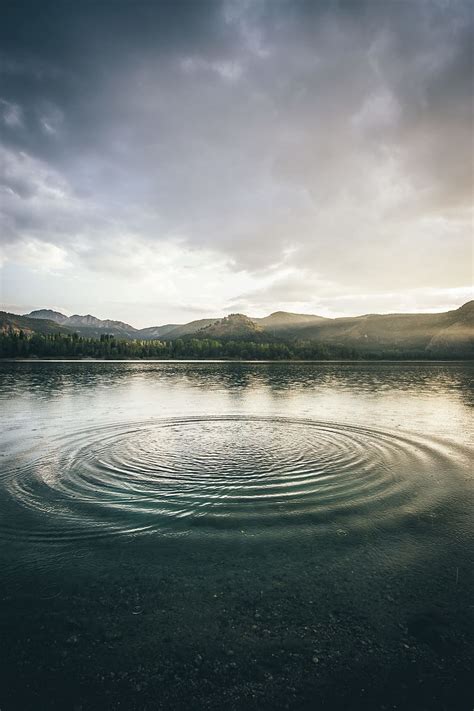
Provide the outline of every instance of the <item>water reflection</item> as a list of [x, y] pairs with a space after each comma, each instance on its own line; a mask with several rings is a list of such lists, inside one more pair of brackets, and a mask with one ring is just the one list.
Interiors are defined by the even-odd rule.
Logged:
[[365, 392], [370, 391], [377, 392], [388, 391], [424, 393], [434, 395], [439, 392], [458, 391], [472, 404], [474, 388], [474, 364], [470, 363], [355, 363], [267, 363], [147, 362], [76, 361], [72, 362], [38, 362], [0, 363], [0, 397], [8, 397], [8, 389], [13, 389], [16, 395], [26, 392], [46, 397], [84, 387], [112, 388], [133, 381], [157, 384], [224, 389], [244, 389], [264, 386], [274, 390], [293, 391], [301, 389], [333, 388]]

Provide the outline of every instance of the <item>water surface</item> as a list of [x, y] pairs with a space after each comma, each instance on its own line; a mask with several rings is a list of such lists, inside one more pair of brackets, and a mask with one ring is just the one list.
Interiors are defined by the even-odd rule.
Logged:
[[1, 709], [191, 708], [228, 708], [359, 708], [468, 709], [471, 624], [469, 551], [472, 543], [471, 415], [474, 399], [473, 364], [437, 363], [232, 363], [35, 362], [0, 364], [2, 443], [0, 466], [0, 562], [2, 569], [2, 638], [9, 653], [3, 665]]

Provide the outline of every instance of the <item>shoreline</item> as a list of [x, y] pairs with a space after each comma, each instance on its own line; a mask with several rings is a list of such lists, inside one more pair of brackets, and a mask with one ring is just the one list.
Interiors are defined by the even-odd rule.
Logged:
[[422, 359], [418, 358], [408, 359], [381, 358], [367, 359], [324, 359], [314, 360], [304, 359], [300, 360], [294, 359], [193, 359], [186, 358], [162, 359], [141, 358], [137, 359], [109, 359], [103, 358], [99, 359], [87, 358], [0, 358], [0, 363], [41, 363], [45, 362], [66, 363], [185, 363], [213, 363], [220, 364], [229, 363], [274, 364], [280, 363], [289, 364], [310, 364], [333, 363], [353, 364], [388, 363], [474, 363], [474, 358], [442, 359]]

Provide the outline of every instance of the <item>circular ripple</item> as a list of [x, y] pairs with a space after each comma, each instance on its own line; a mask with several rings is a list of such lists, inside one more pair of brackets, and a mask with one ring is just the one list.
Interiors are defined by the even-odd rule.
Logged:
[[[422, 443], [412, 436], [334, 423], [298, 419], [230, 416], [146, 421], [129, 426], [117, 425], [74, 432], [47, 444], [47, 451], [23, 452], [2, 477], [3, 497], [1, 535], [59, 540], [117, 534], [126, 535], [157, 532], [186, 533], [203, 529], [251, 533], [266, 526], [275, 532], [293, 526], [330, 526], [342, 535], [352, 526], [376, 526], [404, 515], [423, 512], [443, 499], [442, 475], [450, 459], [440, 443]], [[19, 504], [30, 511], [31, 517], [20, 529], [15, 511]]]

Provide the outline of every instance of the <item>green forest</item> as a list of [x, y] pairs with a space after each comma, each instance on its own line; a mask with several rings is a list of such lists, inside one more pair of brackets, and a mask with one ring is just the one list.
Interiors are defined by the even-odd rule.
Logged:
[[99, 339], [80, 336], [76, 334], [39, 334], [27, 335], [23, 331], [15, 332], [11, 331], [0, 336], [0, 358], [26, 358], [30, 357], [49, 358], [79, 358], [132, 359], [155, 358], [159, 359], [202, 358], [249, 359], [269, 359], [273, 360], [300, 359], [357, 358], [356, 352], [351, 348], [328, 346], [312, 342], [260, 342], [188, 338], [170, 341], [160, 340], [122, 340], [109, 335], [102, 335]]
[[116, 359], [204, 359], [208, 358], [254, 360], [310, 360], [396, 358], [429, 358], [430, 354], [425, 351], [393, 351], [361, 352], [353, 348], [311, 341], [296, 340], [289, 342], [258, 342], [242, 340], [221, 340], [201, 338], [187, 338], [172, 340], [129, 340], [119, 339], [109, 335], [103, 335], [99, 338], [84, 337], [77, 334], [31, 334], [12, 330], [0, 334], [0, 358], [79, 358]]

